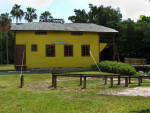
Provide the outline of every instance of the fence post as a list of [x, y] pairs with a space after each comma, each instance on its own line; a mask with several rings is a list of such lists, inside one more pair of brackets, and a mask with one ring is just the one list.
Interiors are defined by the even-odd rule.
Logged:
[[110, 77], [110, 88], [114, 87], [113, 86], [113, 77]]
[[118, 76], [118, 84], [116, 85], [120, 85], [120, 76]]
[[20, 87], [22, 88], [24, 85], [24, 77], [25, 76], [21, 75], [21, 82]]
[[128, 87], [128, 78], [125, 78], [125, 87]]

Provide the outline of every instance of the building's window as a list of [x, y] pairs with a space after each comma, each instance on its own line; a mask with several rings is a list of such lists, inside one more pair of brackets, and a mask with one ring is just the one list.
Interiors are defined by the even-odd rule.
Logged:
[[73, 56], [73, 45], [64, 45], [64, 56]]
[[72, 35], [83, 35], [83, 33], [81, 32], [71, 32]]
[[37, 45], [33, 44], [35, 45], [31, 45], [31, 51], [37, 51]]
[[47, 35], [47, 31], [35, 31], [35, 35]]
[[46, 45], [46, 56], [49, 57], [55, 57], [55, 45]]
[[82, 52], [81, 50], [82, 54], [81, 52], [82, 56], [90, 56], [90, 51], [89, 53], [90, 49], [90, 45], [81, 45], [81, 48]]

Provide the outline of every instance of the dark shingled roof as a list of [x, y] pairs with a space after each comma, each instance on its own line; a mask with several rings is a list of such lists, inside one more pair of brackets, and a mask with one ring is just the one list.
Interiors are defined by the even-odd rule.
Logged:
[[82, 31], [80, 32], [90, 32], [105, 33], [118, 33], [118, 31], [117, 30], [106, 27], [103, 26], [90, 23], [66, 23], [64, 24], [60, 23], [44, 22], [29, 22], [31, 23], [26, 23], [19, 25], [12, 26], [11, 30], [14, 31], [31, 31], [42, 30], [46, 31], [44, 30], [49, 31], [63, 31], [68, 32], [66, 31], [70, 32], [68, 31], [72, 32], [74, 31], [78, 32]]

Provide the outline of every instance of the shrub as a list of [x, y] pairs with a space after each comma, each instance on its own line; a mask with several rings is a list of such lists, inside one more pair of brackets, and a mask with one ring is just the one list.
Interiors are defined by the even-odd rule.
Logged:
[[[101, 71], [113, 73], [121, 74], [132, 75], [136, 73], [136, 70], [130, 65], [125, 63], [113, 61], [103, 61], [99, 63], [98, 62], [98, 67], [99, 67]], [[98, 70], [97, 66], [95, 65], [97, 64], [92, 64], [91, 66], [92, 70]]]

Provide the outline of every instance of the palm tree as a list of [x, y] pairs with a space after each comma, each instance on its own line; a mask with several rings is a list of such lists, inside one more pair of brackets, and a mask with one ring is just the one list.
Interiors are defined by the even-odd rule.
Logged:
[[27, 12], [25, 12], [25, 20], [28, 20], [26, 21], [31, 22], [35, 19], [37, 19], [37, 14], [35, 13], [36, 9], [29, 7], [27, 8]]
[[18, 25], [18, 18], [21, 22], [21, 20], [24, 15], [24, 13], [22, 9], [20, 9], [21, 5], [19, 5], [15, 4], [12, 9], [11, 11], [11, 15], [15, 18], [16, 18], [16, 22]]
[[40, 21], [47, 22], [51, 22], [53, 18], [51, 15], [52, 14], [48, 11], [46, 11], [42, 13], [40, 17]]
[[4, 25], [6, 29], [6, 46], [7, 60], [7, 64], [9, 64], [8, 51], [8, 30], [7, 32], [8, 28], [9, 24], [10, 26], [11, 20], [12, 22], [10, 15], [9, 17], [9, 13], [4, 13], [6, 14], [1, 14], [0, 18], [1, 22], [0, 22], [4, 30]]

